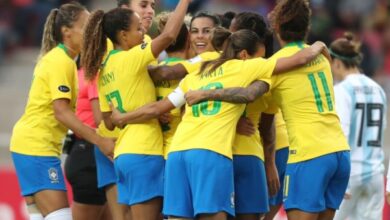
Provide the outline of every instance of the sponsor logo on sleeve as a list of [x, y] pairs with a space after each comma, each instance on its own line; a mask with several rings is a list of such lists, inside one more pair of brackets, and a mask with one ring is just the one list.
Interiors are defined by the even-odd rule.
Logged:
[[66, 93], [70, 91], [70, 88], [68, 86], [62, 85], [58, 87], [58, 90], [64, 93]]

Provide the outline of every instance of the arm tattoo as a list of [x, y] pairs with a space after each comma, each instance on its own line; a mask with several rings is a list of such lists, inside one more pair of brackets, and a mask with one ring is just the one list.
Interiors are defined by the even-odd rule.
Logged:
[[155, 83], [159, 81], [167, 80], [171, 80], [182, 79], [187, 74], [186, 70], [183, 65], [179, 64], [177, 64], [173, 66], [165, 66], [167, 65], [148, 67], [148, 71], [150, 76]]
[[262, 81], [256, 81], [252, 83], [252, 84], [245, 88], [239, 87], [224, 89], [211, 90], [207, 90], [206, 96], [206, 100], [218, 100], [233, 103], [249, 103], [254, 101], [259, 97], [266, 93], [269, 89], [269, 85], [266, 83]]

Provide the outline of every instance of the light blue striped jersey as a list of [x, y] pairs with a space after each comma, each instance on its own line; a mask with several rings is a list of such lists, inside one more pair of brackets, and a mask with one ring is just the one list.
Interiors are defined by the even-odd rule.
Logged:
[[383, 166], [384, 155], [383, 148], [384, 130], [386, 126], [386, 122], [387, 102], [384, 90], [375, 82], [363, 74], [350, 74], [344, 80], [334, 87], [335, 89], [336, 110], [340, 118], [343, 130], [348, 140], [351, 150], [351, 177], [357, 181], [368, 182], [373, 175], [384, 173], [384, 164]]

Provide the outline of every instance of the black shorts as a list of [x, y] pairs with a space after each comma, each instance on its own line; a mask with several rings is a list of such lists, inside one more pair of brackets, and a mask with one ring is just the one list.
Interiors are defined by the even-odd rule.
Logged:
[[93, 144], [81, 139], [76, 138], [76, 139], [69, 151], [68, 157], [66, 158], [65, 165], [65, 174], [67, 179], [72, 186], [73, 196], [73, 200], [79, 203], [93, 205], [101, 205], [105, 204], [106, 200], [105, 191], [97, 187], [97, 177], [96, 164], [94, 156], [94, 148]]

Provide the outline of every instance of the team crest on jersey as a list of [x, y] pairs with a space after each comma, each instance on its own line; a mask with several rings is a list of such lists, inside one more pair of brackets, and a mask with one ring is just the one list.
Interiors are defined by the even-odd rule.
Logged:
[[58, 178], [58, 172], [56, 168], [50, 168], [48, 171], [49, 177], [51, 181], [51, 183], [56, 183], [60, 182], [58, 180], [59, 176]]
[[235, 208], [235, 194], [233, 191], [231, 194], [230, 200], [231, 204], [231, 208]]
[[145, 49], [147, 47], [148, 43], [145, 43], [141, 44], [141, 49]]
[[70, 88], [68, 86], [62, 85], [58, 87], [58, 90], [62, 92], [66, 93], [70, 91]]

